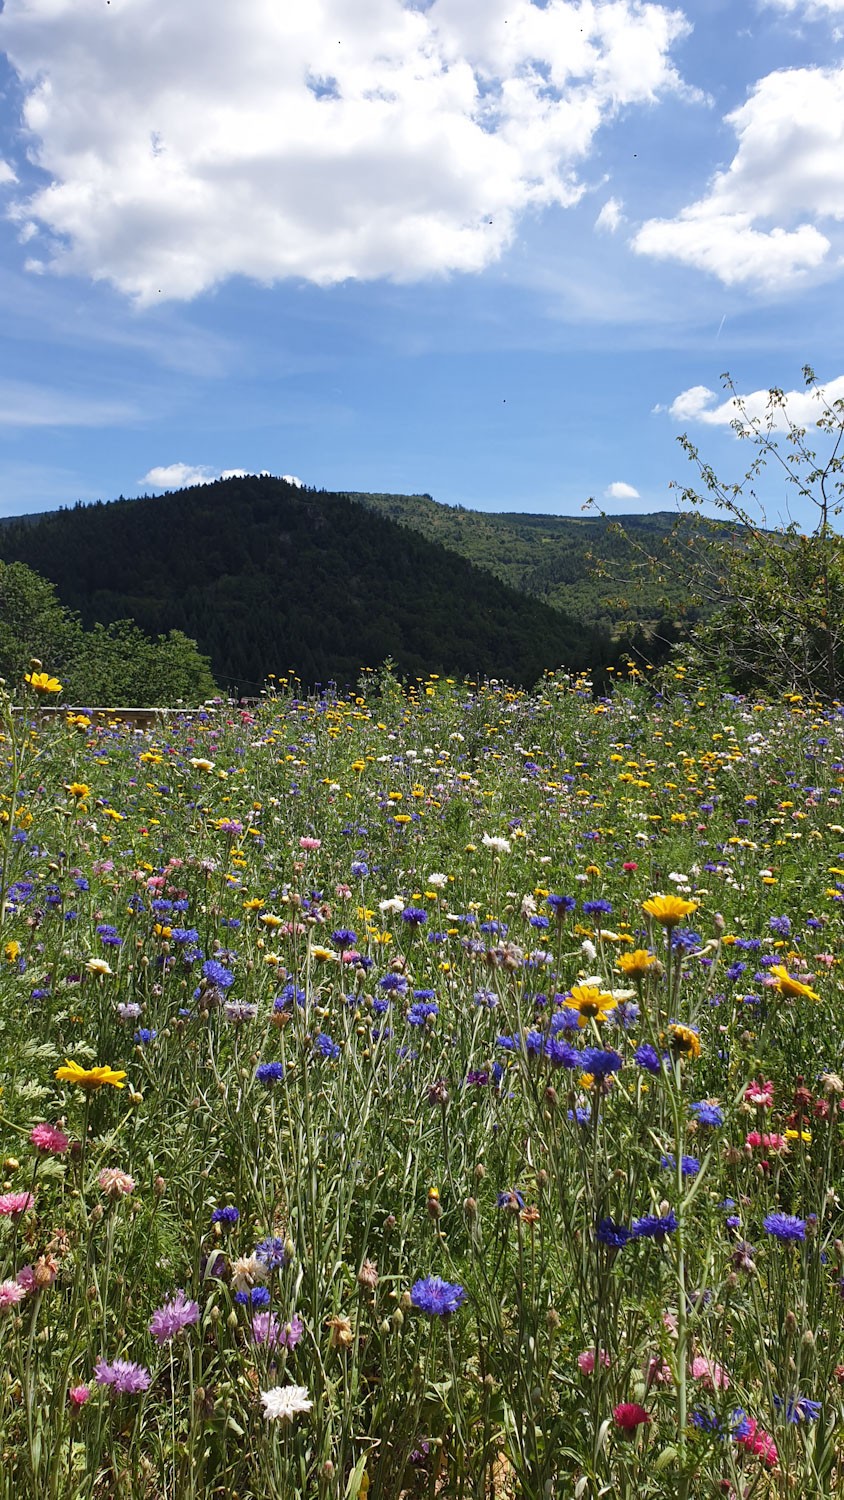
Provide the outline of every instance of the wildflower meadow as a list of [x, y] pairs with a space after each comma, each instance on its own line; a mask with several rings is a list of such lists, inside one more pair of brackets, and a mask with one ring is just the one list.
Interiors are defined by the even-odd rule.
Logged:
[[844, 709], [792, 696], [763, 704], [694, 684], [680, 668], [659, 688], [632, 673], [599, 698], [586, 678], [549, 675], [533, 694], [433, 677], [402, 686], [389, 671], [368, 674], [357, 690], [305, 692], [295, 680], [275, 680], [248, 712], [222, 702], [139, 729], [82, 711], [45, 715], [61, 684], [46, 671], [30, 671], [22, 713], [4, 699], [0, 828], [0, 1258], [0, 1494], [19, 1500], [379, 1500], [440, 1496], [463, 1500], [824, 1496], [844, 1493], [844, 1217], [841, 1204], [844, 1008]]

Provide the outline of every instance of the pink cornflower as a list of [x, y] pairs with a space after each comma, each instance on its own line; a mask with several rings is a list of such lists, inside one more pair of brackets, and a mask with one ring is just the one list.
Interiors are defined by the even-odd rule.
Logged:
[[21, 1192], [12, 1192], [0, 1194], [0, 1216], [9, 1216], [16, 1217], [31, 1208], [35, 1201], [33, 1194], [26, 1191]]
[[703, 1356], [697, 1356], [692, 1360], [691, 1373], [693, 1378], [701, 1380], [705, 1389], [712, 1391], [730, 1389], [730, 1378], [720, 1365], [712, 1362]]
[[639, 1403], [620, 1403], [613, 1410], [613, 1418], [616, 1424], [622, 1431], [633, 1432], [639, 1425], [650, 1424], [652, 1419], [648, 1412]]
[[754, 1080], [748, 1085], [745, 1091], [745, 1099], [750, 1103], [759, 1107], [768, 1108], [772, 1106], [774, 1099], [774, 1086], [773, 1081]]
[[[587, 1375], [592, 1375], [596, 1365], [596, 1355], [594, 1350], [587, 1350], [580, 1353], [577, 1357], [577, 1364], [582, 1374]], [[610, 1358], [606, 1350], [600, 1350], [600, 1362], [603, 1367], [610, 1368]]]
[[30, 1134], [30, 1141], [38, 1150], [47, 1154], [58, 1155], [64, 1154], [69, 1150], [70, 1144], [69, 1138], [60, 1129], [47, 1123], [35, 1125]]
[[0, 1310], [5, 1310], [20, 1303], [26, 1295], [26, 1289], [16, 1280], [8, 1279], [0, 1282]]
[[304, 851], [316, 851], [320, 849], [321, 845], [321, 839], [304, 836], [299, 839], [299, 847]]
[[35, 1273], [32, 1265], [28, 1264], [22, 1267], [16, 1274], [15, 1280], [26, 1294], [35, 1288]]
[[735, 1437], [736, 1442], [748, 1451], [761, 1458], [763, 1462], [770, 1468], [776, 1467], [778, 1460], [778, 1452], [774, 1439], [760, 1427], [756, 1419], [746, 1417]]
[[68, 1398], [71, 1405], [74, 1409], [79, 1409], [86, 1403], [90, 1396], [90, 1390], [88, 1386], [82, 1384], [70, 1388], [68, 1392]]
[[171, 1300], [153, 1313], [149, 1326], [150, 1331], [159, 1346], [172, 1341], [187, 1327], [199, 1322], [199, 1307], [196, 1301], [186, 1299], [184, 1291], [180, 1289]]
[[133, 1178], [119, 1168], [105, 1168], [98, 1174], [98, 1181], [100, 1188], [107, 1197], [114, 1200], [132, 1193], [135, 1187], [135, 1182]]

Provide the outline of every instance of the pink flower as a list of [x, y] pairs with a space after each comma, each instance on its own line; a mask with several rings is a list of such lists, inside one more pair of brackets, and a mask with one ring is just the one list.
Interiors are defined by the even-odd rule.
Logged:
[[[596, 1355], [594, 1350], [587, 1350], [580, 1353], [577, 1357], [577, 1364], [582, 1374], [587, 1375], [592, 1375], [594, 1371], [596, 1363]], [[600, 1350], [600, 1362], [603, 1367], [610, 1368], [610, 1359], [606, 1350]]]
[[691, 1373], [693, 1378], [700, 1379], [707, 1390], [712, 1391], [730, 1389], [730, 1378], [720, 1365], [710, 1362], [705, 1356], [696, 1356], [692, 1362]]
[[613, 1410], [613, 1418], [617, 1426], [625, 1432], [633, 1432], [639, 1425], [650, 1424], [652, 1419], [648, 1412], [638, 1403], [620, 1403]]
[[131, 1194], [136, 1186], [133, 1178], [119, 1168], [105, 1168], [98, 1174], [98, 1181], [100, 1188], [106, 1196], [113, 1200]]
[[0, 1216], [11, 1216], [16, 1217], [31, 1208], [34, 1204], [34, 1197], [32, 1193], [24, 1191], [0, 1194]]
[[751, 1131], [746, 1137], [746, 1146], [752, 1149], [759, 1147], [762, 1143], [762, 1136], [760, 1132], [756, 1131]]
[[68, 1137], [59, 1129], [47, 1123], [35, 1125], [30, 1134], [30, 1141], [39, 1150], [48, 1154], [61, 1155], [69, 1150], [70, 1143]]
[[760, 1457], [765, 1464], [771, 1468], [776, 1467], [778, 1460], [778, 1452], [775, 1442], [772, 1437], [760, 1427], [756, 1419], [748, 1418], [742, 1424], [742, 1431], [736, 1435], [736, 1442], [755, 1455]]
[[317, 838], [307, 837], [306, 836], [299, 839], [299, 847], [304, 851], [316, 851], [320, 849], [321, 845], [321, 840]]
[[5, 1310], [20, 1303], [26, 1295], [26, 1289], [16, 1280], [8, 1279], [0, 1282], [0, 1310]]
[[72, 1408], [79, 1409], [88, 1401], [90, 1394], [90, 1389], [84, 1385], [79, 1385], [70, 1388], [68, 1392], [68, 1398]]
[[35, 1286], [35, 1275], [33, 1267], [27, 1264], [18, 1271], [15, 1278], [17, 1283], [23, 1290], [24, 1294], [32, 1290]]
[[673, 1381], [672, 1370], [661, 1355], [650, 1356], [645, 1365], [644, 1370], [647, 1388], [649, 1391], [652, 1385], [671, 1385]]
[[774, 1085], [772, 1080], [765, 1081], [755, 1080], [748, 1085], [745, 1091], [745, 1099], [752, 1104], [765, 1108], [771, 1107], [774, 1100]]

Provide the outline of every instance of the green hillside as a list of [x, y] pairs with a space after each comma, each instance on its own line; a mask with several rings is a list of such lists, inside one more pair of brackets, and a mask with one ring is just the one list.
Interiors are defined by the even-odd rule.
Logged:
[[434, 671], [500, 676], [517, 683], [533, 683], [547, 667], [596, 668], [615, 657], [609, 634], [525, 594], [436, 540], [417, 533], [356, 496], [300, 489], [274, 478], [250, 476], [158, 496], [59, 510], [36, 520], [10, 521], [0, 529], [0, 559], [26, 563], [55, 584], [63, 604], [79, 612], [84, 626], [132, 617], [142, 630], [155, 634], [176, 629], [196, 640], [220, 683], [248, 692], [261, 685], [266, 675], [295, 669], [307, 683], [332, 677], [352, 682], [363, 665], [376, 666], [390, 655], [407, 674]]
[[[457, 552], [507, 584], [577, 618], [616, 631], [624, 621], [652, 622], [667, 614], [675, 618], [689, 618], [688, 584], [668, 550], [675, 545], [679, 519], [674, 512], [606, 518], [598, 516], [568, 517], [538, 514], [490, 513], [439, 504], [427, 495], [360, 494], [354, 498], [412, 530]], [[646, 554], [666, 558], [665, 573], [655, 572], [646, 565]], [[679, 522], [679, 535], [688, 541], [692, 534], [687, 522]]]

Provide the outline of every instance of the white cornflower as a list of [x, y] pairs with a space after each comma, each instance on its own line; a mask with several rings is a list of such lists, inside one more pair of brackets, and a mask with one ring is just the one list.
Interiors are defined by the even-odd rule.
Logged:
[[89, 972], [103, 976], [112, 975], [114, 971], [106, 960], [101, 958], [93, 957], [86, 962], [85, 967]]
[[482, 837], [482, 843], [493, 852], [501, 854], [506, 854], [511, 852], [511, 846], [509, 840], [503, 837], [484, 834]]
[[267, 1274], [267, 1267], [255, 1254], [248, 1256], [242, 1256], [235, 1259], [232, 1265], [232, 1285], [236, 1291], [248, 1291], [257, 1284], [266, 1280]]
[[266, 1391], [260, 1393], [266, 1419], [270, 1421], [292, 1422], [295, 1416], [309, 1412], [313, 1404], [306, 1387], [294, 1385], [275, 1386]]
[[581, 945], [581, 951], [584, 957], [590, 962], [594, 962], [597, 956], [597, 950], [595, 945], [590, 939], [584, 939]]
[[392, 898], [388, 898], [379, 902], [379, 910], [384, 914], [401, 912], [404, 908], [405, 904], [404, 900], [397, 896]]
[[444, 888], [448, 884], [448, 879], [447, 875], [439, 872], [436, 872], [428, 875], [426, 884], [431, 888], [436, 890]]

